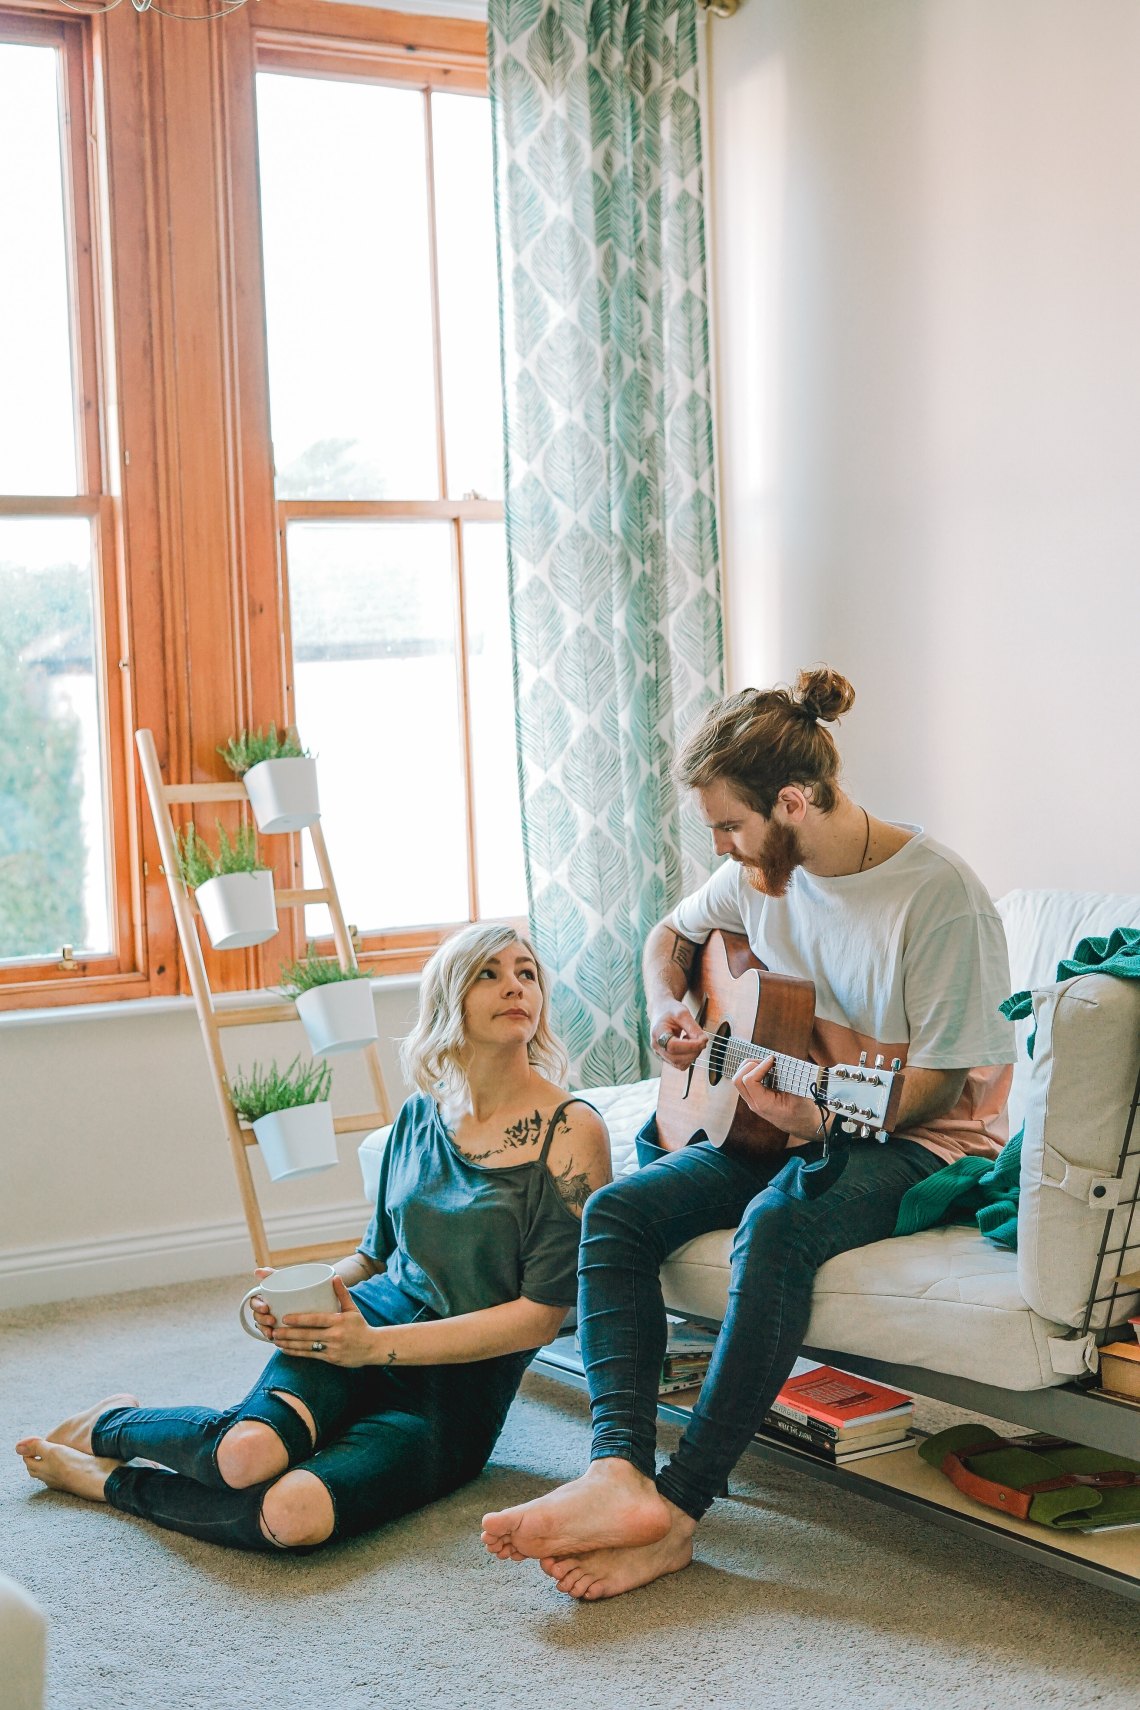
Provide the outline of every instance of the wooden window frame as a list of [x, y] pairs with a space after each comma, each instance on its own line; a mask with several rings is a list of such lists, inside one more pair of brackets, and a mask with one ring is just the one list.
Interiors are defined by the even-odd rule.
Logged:
[[[234, 730], [292, 715], [292, 693], [281, 530], [304, 507], [274, 500], [256, 150], [255, 76], [262, 68], [476, 93], [486, 89], [485, 28], [479, 21], [388, 12], [326, 0], [258, 0], [207, 29], [126, 7], [82, 17], [56, 0], [0, 0], [0, 22], [25, 40], [66, 41], [72, 285], [82, 417], [83, 492], [77, 499], [0, 498], [0, 514], [87, 514], [95, 518], [96, 604], [104, 667], [102, 714], [117, 955], [81, 957], [75, 970], [51, 960], [0, 964], [0, 1011], [187, 993], [158, 847], [142, 798], [133, 744], [135, 727], [152, 728], [166, 782], [209, 783], [227, 779], [216, 745]], [[305, 941], [300, 920], [265, 949], [206, 955], [214, 991], [264, 988]], [[367, 935], [361, 957], [372, 972], [414, 972], [456, 922]], [[467, 670], [460, 554], [464, 521], [501, 518], [497, 502], [439, 500], [422, 513], [448, 517], [454, 525], [459, 670]], [[266, 848], [284, 888], [299, 882], [299, 839], [275, 837]], [[477, 882], [471, 843], [471, 916]]]
[[140, 995], [149, 986], [143, 971], [144, 951], [137, 884], [137, 819], [132, 810], [130, 783], [128, 661], [123, 643], [123, 594], [119, 502], [110, 485], [114, 436], [105, 411], [108, 325], [94, 129], [96, 124], [95, 67], [90, 34], [82, 18], [19, 5], [1, 5], [0, 38], [5, 44], [45, 46], [58, 49], [67, 284], [72, 357], [72, 387], [78, 492], [75, 496], [0, 495], [0, 518], [88, 518], [91, 524], [91, 576], [95, 664], [112, 947], [107, 953], [83, 952], [65, 962], [62, 946], [51, 955], [0, 962], [0, 1006], [22, 1007], [50, 993], [55, 1002]]

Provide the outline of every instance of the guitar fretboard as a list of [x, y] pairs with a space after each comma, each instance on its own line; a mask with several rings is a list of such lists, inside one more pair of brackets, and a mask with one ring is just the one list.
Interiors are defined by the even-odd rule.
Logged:
[[775, 1062], [769, 1078], [775, 1090], [802, 1097], [810, 1097], [813, 1084], [822, 1096], [827, 1088], [828, 1069], [734, 1036], [713, 1035], [707, 1048], [697, 1060], [713, 1073], [730, 1080], [746, 1062], [762, 1060], [773, 1055]]

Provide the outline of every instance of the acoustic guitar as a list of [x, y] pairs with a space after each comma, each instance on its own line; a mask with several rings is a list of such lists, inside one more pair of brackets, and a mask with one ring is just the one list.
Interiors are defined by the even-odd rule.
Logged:
[[697, 952], [690, 978], [689, 998], [697, 1022], [710, 1038], [692, 1068], [684, 1070], [663, 1064], [657, 1108], [658, 1143], [666, 1150], [678, 1150], [699, 1138], [769, 1157], [785, 1151], [789, 1136], [753, 1112], [739, 1095], [731, 1079], [745, 1062], [776, 1056], [764, 1085], [802, 1097], [818, 1096], [828, 1111], [837, 1113], [843, 1130], [887, 1140], [903, 1089], [899, 1058], [886, 1068], [880, 1055], [870, 1066], [863, 1051], [858, 1064], [822, 1067], [807, 1056], [814, 1024], [815, 990], [813, 981], [770, 973], [755, 957], [743, 936], [715, 931]]

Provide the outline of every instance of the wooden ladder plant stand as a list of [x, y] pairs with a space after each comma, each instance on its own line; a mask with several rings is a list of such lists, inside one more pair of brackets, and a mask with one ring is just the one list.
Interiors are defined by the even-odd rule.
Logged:
[[[221, 1030], [298, 1020], [294, 1004], [288, 1000], [219, 1011], [212, 991], [195, 919], [199, 907], [179, 876], [178, 848], [171, 807], [204, 803], [249, 802], [243, 782], [227, 783], [165, 784], [151, 730], [137, 730], [136, 743], [179, 937], [231, 1153], [256, 1265], [267, 1267], [344, 1257], [345, 1242], [272, 1249], [269, 1245], [247, 1153], [257, 1143], [251, 1127], [239, 1120], [230, 1100], [228, 1079], [221, 1044]], [[342, 969], [355, 968], [358, 962], [336, 889], [320, 820], [307, 827], [321, 880], [320, 888], [276, 890], [276, 906], [302, 910], [308, 904], [325, 903], [329, 910], [336, 953]], [[376, 1042], [362, 1048], [377, 1104], [373, 1111], [334, 1118], [335, 1133], [363, 1133], [392, 1122], [392, 1115]]]

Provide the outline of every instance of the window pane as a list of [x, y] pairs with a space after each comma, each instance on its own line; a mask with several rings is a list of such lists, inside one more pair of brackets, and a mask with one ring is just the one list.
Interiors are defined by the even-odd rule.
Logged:
[[76, 438], [62, 166], [58, 54], [55, 48], [0, 43], [0, 231], [6, 261], [0, 268], [0, 492], [11, 494], [73, 494], [77, 493]]
[[500, 523], [468, 524], [464, 530], [464, 559], [469, 645], [469, 692], [471, 716], [479, 909], [480, 917], [526, 916], [527, 902], [520, 816], [504, 526]]
[[95, 668], [91, 525], [86, 519], [0, 519], [0, 960], [55, 955], [65, 943], [89, 952], [107, 952], [111, 947], [99, 683]]
[[[297, 724], [304, 744], [318, 754], [322, 817], [346, 917], [363, 931], [468, 919], [465, 811], [457, 686], [451, 526], [445, 523], [385, 523], [291, 524], [287, 539]], [[323, 910], [305, 924], [310, 935], [328, 930]]]
[[444, 409], [449, 496], [460, 497], [471, 489], [486, 497], [502, 497], [503, 486], [502, 405], [490, 107], [486, 98], [435, 94], [432, 98]]
[[265, 73], [258, 75], [258, 126], [272, 426], [278, 497], [322, 499], [383, 499], [439, 496], [422, 93], [374, 85]]

